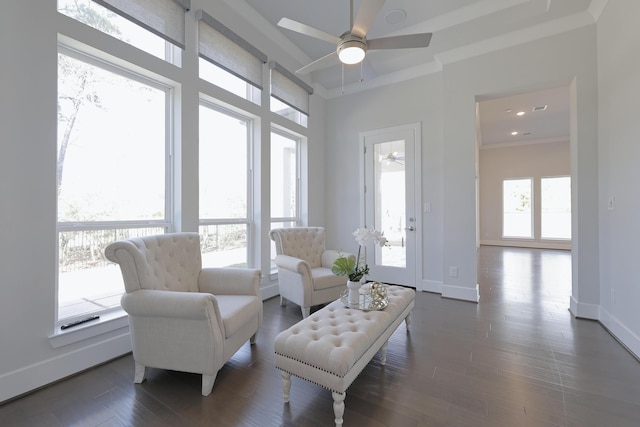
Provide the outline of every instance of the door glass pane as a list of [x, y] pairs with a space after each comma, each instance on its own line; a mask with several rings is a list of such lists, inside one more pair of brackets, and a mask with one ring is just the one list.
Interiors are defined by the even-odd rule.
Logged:
[[396, 267], [406, 267], [405, 222], [406, 215], [405, 188], [405, 140], [377, 143], [374, 149], [374, 222], [373, 227], [377, 230], [383, 232], [388, 241], [389, 247], [381, 248], [375, 244], [375, 264]]
[[529, 177], [525, 179], [511, 179], [503, 181], [503, 237], [532, 238], [532, 181]]
[[551, 178], [541, 178], [541, 237], [544, 239], [571, 239], [571, 190], [570, 177], [555, 177]]

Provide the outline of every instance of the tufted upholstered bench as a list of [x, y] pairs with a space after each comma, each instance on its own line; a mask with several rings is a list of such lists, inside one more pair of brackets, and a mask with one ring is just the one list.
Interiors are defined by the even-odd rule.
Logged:
[[414, 306], [415, 293], [413, 289], [396, 286], [388, 286], [388, 305], [383, 311], [364, 311], [348, 308], [339, 300], [335, 301], [277, 335], [274, 342], [276, 368], [281, 370], [284, 399], [285, 403], [289, 401], [291, 381], [291, 374], [324, 387], [332, 391], [336, 426], [342, 425], [346, 390], [377, 352], [381, 349], [381, 363], [385, 365], [387, 343], [389, 338], [404, 319], [408, 331], [410, 324], [410, 313]]

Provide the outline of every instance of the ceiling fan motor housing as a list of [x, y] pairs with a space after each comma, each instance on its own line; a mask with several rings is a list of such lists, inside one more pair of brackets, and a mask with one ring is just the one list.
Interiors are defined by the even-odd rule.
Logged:
[[359, 37], [347, 32], [340, 37], [341, 41], [337, 46], [337, 53], [340, 59], [340, 61], [346, 64], [357, 64], [363, 60], [367, 49], [366, 39]]

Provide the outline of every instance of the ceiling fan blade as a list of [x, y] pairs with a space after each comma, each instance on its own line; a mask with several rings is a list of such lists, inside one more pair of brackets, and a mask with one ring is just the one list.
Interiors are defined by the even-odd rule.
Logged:
[[329, 42], [330, 43], [336, 44], [341, 41], [339, 38], [323, 31], [312, 27], [302, 23], [284, 17], [280, 19], [277, 25], [283, 28], [303, 34], [312, 37]]
[[363, 38], [366, 34], [378, 15], [386, 0], [364, 0], [361, 5], [353, 24], [351, 34]]
[[338, 63], [338, 58], [337, 53], [338, 52], [334, 51], [329, 54], [310, 63], [296, 71], [297, 74], [307, 74], [313, 71], [319, 70], [320, 69], [325, 68]]
[[369, 50], [386, 49], [424, 48], [429, 46], [432, 37], [432, 33], [422, 33], [418, 34], [406, 35], [381, 38], [369, 40], [367, 42], [367, 47]]

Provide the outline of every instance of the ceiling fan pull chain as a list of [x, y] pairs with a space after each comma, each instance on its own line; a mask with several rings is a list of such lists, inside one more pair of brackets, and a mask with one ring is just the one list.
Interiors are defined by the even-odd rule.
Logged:
[[344, 64], [341, 64], [341, 93], [344, 94]]
[[364, 82], [363, 67], [363, 65], [364, 61], [361, 61], [360, 64], [360, 83]]

